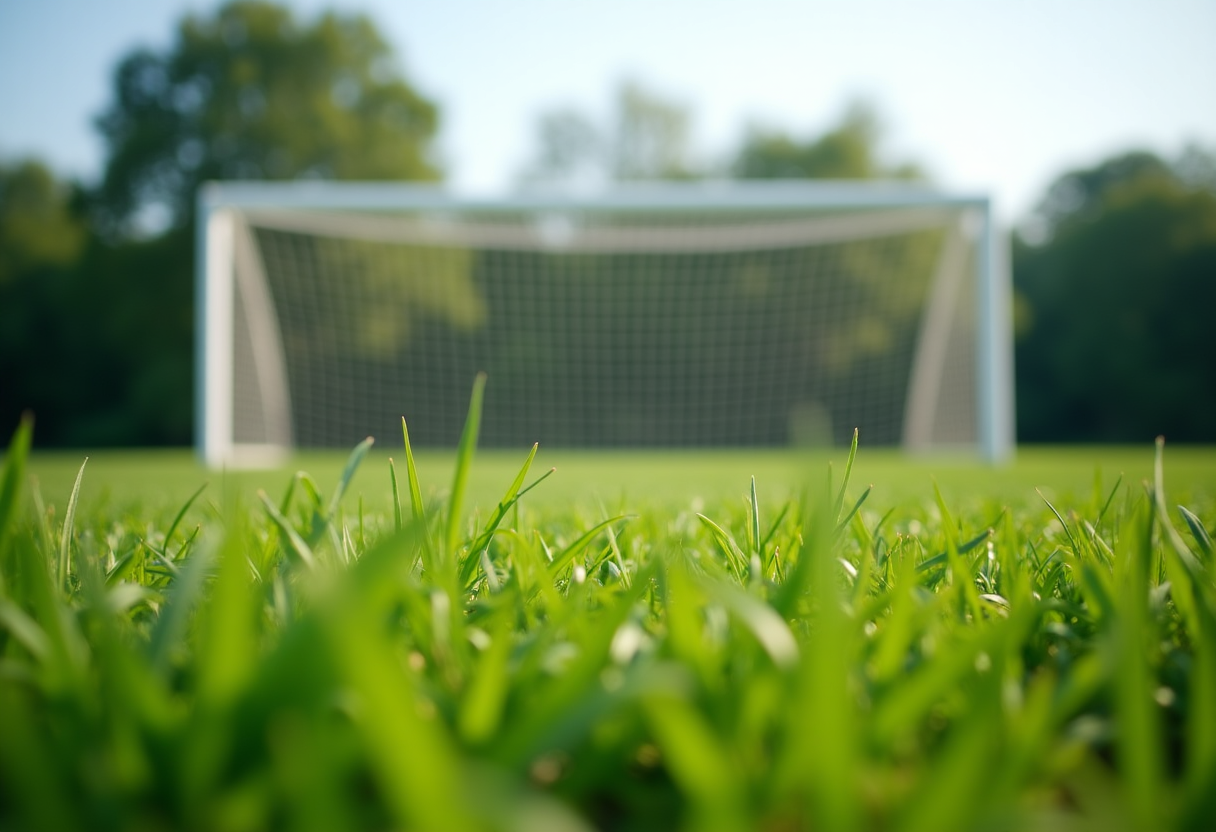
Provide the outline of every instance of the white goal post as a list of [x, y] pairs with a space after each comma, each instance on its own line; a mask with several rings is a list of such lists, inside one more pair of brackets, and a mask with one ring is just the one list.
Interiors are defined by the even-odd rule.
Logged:
[[912, 452], [967, 448], [990, 462], [1008, 459], [1014, 448], [1011, 294], [1006, 246], [987, 196], [949, 194], [908, 183], [836, 182], [719, 182], [639, 184], [592, 194], [525, 193], [502, 199], [462, 196], [430, 185], [313, 182], [209, 182], [198, 193], [196, 317], [196, 446], [210, 466], [271, 464], [298, 447], [351, 446], [366, 435], [395, 435], [404, 415], [418, 444], [455, 445], [474, 373], [489, 372], [482, 444], [519, 446], [536, 440], [549, 447], [710, 447], [842, 443], [859, 427], [863, 443], [899, 445]]

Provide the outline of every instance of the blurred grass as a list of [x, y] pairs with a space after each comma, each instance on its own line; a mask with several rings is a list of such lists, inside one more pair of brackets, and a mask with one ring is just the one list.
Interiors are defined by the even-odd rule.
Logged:
[[[0, 827], [40, 829], [334, 829], [639, 830], [1204, 829], [1216, 805], [1216, 595], [1211, 544], [1216, 448], [1146, 449], [1026, 449], [1007, 467], [852, 450], [827, 457], [775, 452], [643, 453], [472, 453], [479, 415], [474, 395], [463, 454], [421, 453], [415, 461], [426, 508], [402, 520], [400, 484], [385, 452], [305, 455], [277, 471], [204, 473], [187, 453], [78, 454], [27, 454], [29, 424], [19, 431], [0, 478]], [[515, 507], [512, 497], [550, 466], [560, 469]]]
[[[832, 462], [841, 465], [844, 452], [750, 449], [678, 451], [602, 451], [548, 450], [541, 447], [531, 469], [538, 474], [555, 466], [555, 475], [525, 497], [529, 505], [540, 508], [580, 503], [615, 505], [631, 502], [677, 507], [745, 498], [754, 475], [762, 502], [788, 499], [790, 493], [822, 478]], [[1050, 499], [1091, 497], [1098, 481], [1109, 491], [1121, 475], [1126, 485], [1152, 481], [1153, 446], [1045, 446], [1020, 448], [1015, 461], [994, 467], [962, 456], [913, 457], [892, 449], [865, 449], [864, 441], [852, 475], [854, 484], [875, 484], [869, 506], [892, 507], [931, 494], [935, 482], [948, 504], [972, 504], [979, 501], [1018, 505], [1038, 501], [1037, 489]], [[81, 500], [88, 505], [100, 501], [117, 506], [151, 502], [180, 505], [206, 481], [206, 497], [220, 504], [232, 497], [251, 498], [259, 489], [279, 494], [296, 471], [303, 470], [327, 488], [338, 481], [349, 451], [299, 453], [287, 464], [274, 469], [213, 471], [201, 466], [190, 451], [179, 450], [33, 452], [28, 468], [48, 501], [64, 503], [86, 455], [89, 473], [81, 484]], [[1216, 499], [1216, 446], [1166, 446], [1169, 493], [1202, 501]], [[467, 486], [470, 507], [492, 508], [501, 495], [502, 483], [511, 481], [529, 450], [477, 450]], [[392, 498], [387, 458], [393, 457], [404, 478], [404, 455], [399, 437], [376, 444], [352, 480], [349, 492], [363, 496], [370, 508], [385, 509]], [[418, 472], [428, 503], [445, 498], [455, 464], [455, 451], [415, 450]]]

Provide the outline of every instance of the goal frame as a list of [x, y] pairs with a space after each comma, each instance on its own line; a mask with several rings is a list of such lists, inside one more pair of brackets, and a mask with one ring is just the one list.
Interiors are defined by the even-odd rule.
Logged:
[[[642, 183], [589, 193], [527, 192], [505, 197], [460, 194], [439, 186], [392, 182], [344, 182], [322, 181], [258, 182], [233, 181], [204, 183], [197, 195], [195, 317], [195, 446], [198, 457], [209, 467], [274, 465], [284, 460], [291, 446], [237, 444], [233, 438], [233, 377], [234, 298], [241, 233], [249, 234], [240, 219], [242, 212], [273, 209], [305, 210], [534, 212], [559, 214], [563, 211], [711, 212], [747, 209], [952, 209], [968, 217], [976, 251], [970, 277], [975, 282], [976, 324], [976, 412], [979, 456], [990, 464], [1008, 461], [1015, 452], [1011, 282], [1007, 241], [998, 223], [990, 196], [973, 193], [949, 193], [906, 182], [795, 180]], [[275, 392], [275, 371], [258, 378], [268, 388], [270, 417], [290, 420], [285, 383], [280, 376], [281, 392]], [[267, 366], [283, 361], [274, 331], [254, 347], [256, 365], [259, 352]], [[920, 352], [946, 348], [943, 340], [920, 348]], [[904, 448], [917, 450], [905, 427]]]

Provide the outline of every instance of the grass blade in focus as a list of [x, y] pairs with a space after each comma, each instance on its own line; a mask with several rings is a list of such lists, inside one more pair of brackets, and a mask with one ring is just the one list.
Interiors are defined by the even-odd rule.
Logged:
[[448, 508], [446, 533], [447, 557], [455, 558], [457, 554], [462, 516], [464, 494], [479, 434], [486, 373], [477, 373], [474, 382], [468, 412], [457, 450], [456, 462]]
[[60, 541], [59, 554], [56, 573], [58, 586], [61, 591], [66, 591], [70, 567], [71, 553], [71, 545], [74, 534], [74, 521], [81, 483], [87, 461], [86, 457], [79, 470], [67, 503]]

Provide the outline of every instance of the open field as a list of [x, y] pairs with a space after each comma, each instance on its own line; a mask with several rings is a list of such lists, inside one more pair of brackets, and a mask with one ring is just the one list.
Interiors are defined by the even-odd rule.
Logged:
[[99, 453], [90, 458], [75, 486], [83, 454], [28, 454], [20, 431], [0, 479], [0, 829], [812, 830], [1201, 830], [1216, 812], [1216, 588], [1211, 533], [1216, 524], [1216, 448], [1023, 448], [1014, 464], [993, 468], [958, 459], [910, 460], [890, 451], [657, 453], [476, 452], [475, 419], [461, 450], [417, 455], [414, 480], [405, 446], [304, 456], [278, 471], [203, 472], [186, 452]]
[[[541, 447], [534, 463], [535, 470], [557, 469], [552, 478], [528, 496], [529, 504], [536, 507], [559, 507], [573, 503], [683, 506], [697, 499], [708, 503], [745, 498], [754, 475], [761, 498], [784, 501], [799, 489], [826, 476], [831, 464], [839, 473], [848, 449], [810, 452], [767, 449], [704, 451], [551, 451]], [[886, 508], [931, 498], [934, 482], [950, 502], [1038, 502], [1037, 488], [1050, 498], [1091, 498], [1097, 480], [1110, 488], [1121, 475], [1127, 484], [1150, 481], [1155, 453], [1151, 441], [1139, 446], [1021, 447], [1014, 462], [992, 467], [967, 457], [916, 458], [891, 449], [869, 449], [861, 442], [853, 474], [854, 482], [875, 486], [870, 499]], [[349, 451], [306, 453], [276, 469], [220, 472], [204, 469], [189, 451], [105, 451], [89, 454], [80, 496], [85, 503], [104, 498], [117, 504], [134, 502], [179, 505], [205, 482], [209, 497], [220, 502], [226, 490], [249, 497], [260, 488], [274, 494], [282, 490], [296, 471], [308, 471], [321, 486], [336, 483]], [[1178, 495], [1216, 500], [1216, 446], [1166, 446], [1167, 488]], [[469, 482], [471, 504], [493, 506], [527, 454], [527, 447], [516, 451], [478, 450]], [[350, 493], [364, 496], [369, 505], [383, 510], [391, 493], [387, 459], [402, 460], [401, 438], [378, 441], [353, 479]], [[34, 453], [29, 466], [47, 502], [64, 501], [86, 456], [85, 452]], [[454, 467], [454, 451], [417, 451], [419, 478], [434, 499], [449, 488]]]

